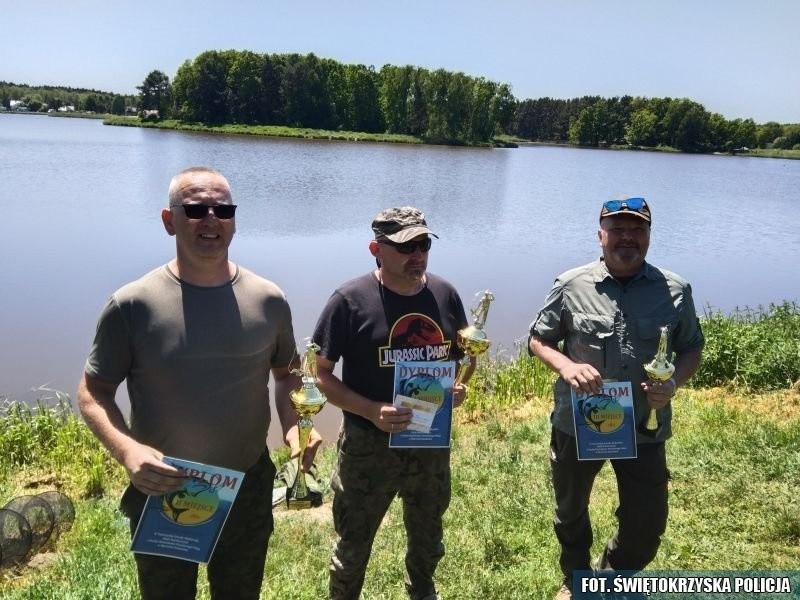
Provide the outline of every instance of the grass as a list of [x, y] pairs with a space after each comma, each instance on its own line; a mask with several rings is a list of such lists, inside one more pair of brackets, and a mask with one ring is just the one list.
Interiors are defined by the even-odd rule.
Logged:
[[[763, 376], [767, 391], [740, 382], [681, 389], [675, 399], [674, 437], [666, 446], [672, 476], [669, 525], [652, 570], [723, 570], [795, 569], [800, 560], [800, 515], [795, 506], [800, 481], [800, 389], [772, 389], [772, 377]], [[436, 574], [439, 587], [445, 599], [527, 600], [552, 597], [560, 582], [557, 543], [552, 531], [552, 491], [549, 477], [548, 454], [552, 375], [536, 360], [521, 356], [511, 361], [485, 356], [472, 384], [469, 401], [460, 409], [453, 430], [453, 499], [444, 521], [447, 552]], [[128, 550], [127, 521], [115, 510], [125, 473], [108, 458], [70, 408], [68, 397], [48, 391], [39, 406], [29, 410], [7, 401], [0, 429], [0, 504], [17, 495], [58, 488], [76, 501], [76, 524], [54, 544], [55, 561], [43, 567], [0, 571], [0, 599], [136, 598], [135, 567]], [[328, 494], [321, 508], [295, 512], [276, 510], [276, 530], [271, 542], [261, 597], [265, 599], [314, 600], [326, 596], [329, 552], [334, 540]], [[405, 536], [400, 505], [394, 502], [377, 536], [362, 597], [371, 600], [398, 600], [406, 598], [402, 583]], [[782, 306], [781, 310], [741, 311], [727, 318], [715, 313], [704, 317], [711, 356], [739, 340], [746, 349], [744, 331], [757, 326], [762, 338], [783, 330], [788, 346], [799, 343], [796, 305]], [[597, 479], [591, 505], [596, 555], [615, 528], [616, 487], [611, 469], [604, 468]], [[331, 473], [336, 449], [328, 444], [319, 457], [320, 474]], [[716, 341], [727, 329], [744, 328], [724, 344]], [[199, 598], [209, 598], [207, 585], [201, 576]], [[286, 459], [285, 450], [275, 453], [277, 463]], [[730, 322], [707, 324], [709, 318]]]
[[[153, 128], [227, 134], [247, 135], [326, 140], [415, 144], [437, 143], [436, 141], [417, 136], [401, 134], [356, 132], [352, 131], [316, 129], [301, 127], [262, 125], [229, 124], [213, 125], [188, 122], [172, 119], [153, 121], [141, 120], [137, 117], [109, 116], [104, 119], [104, 124], [108, 125]], [[514, 147], [514, 143], [507, 135], [491, 143], [457, 143], [461, 145], [469, 145], [483, 147], [495, 146]], [[445, 142], [452, 145], [457, 142]]]

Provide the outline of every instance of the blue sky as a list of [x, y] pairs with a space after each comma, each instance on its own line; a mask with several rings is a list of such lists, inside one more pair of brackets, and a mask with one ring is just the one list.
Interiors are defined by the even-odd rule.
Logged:
[[310, 52], [346, 63], [411, 65], [459, 71], [511, 85], [516, 98], [637, 95], [651, 97], [688, 97], [729, 118], [752, 118], [756, 121], [800, 122], [800, 0], [571, 0], [567, 2], [532, 0], [301, 0], [293, 2], [266, 0], [230, 0], [226, 3], [203, 0], [140, 0], [129, 2], [87, 0], [22, 2], [0, 0], [0, 30], [3, 38], [0, 80], [36, 85], [52, 84], [132, 94], [150, 70], [160, 69], [172, 78], [180, 64], [207, 49], [245, 49], [263, 53]]

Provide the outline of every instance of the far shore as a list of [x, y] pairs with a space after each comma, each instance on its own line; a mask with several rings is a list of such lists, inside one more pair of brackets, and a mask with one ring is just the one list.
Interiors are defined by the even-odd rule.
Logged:
[[[474, 144], [451, 140], [433, 140], [405, 134], [375, 133], [340, 131], [267, 125], [250, 125], [234, 124], [212, 125], [201, 123], [190, 123], [172, 119], [157, 121], [142, 120], [138, 117], [103, 114], [73, 112], [71, 113], [50, 113], [45, 116], [102, 119], [104, 125], [151, 128], [233, 135], [245, 135], [315, 140], [459, 146], [478, 148], [510, 148], [540, 146], [547, 146], [604, 150], [617, 150], [678, 153], [676, 148], [665, 146], [652, 147], [625, 145], [602, 144], [598, 147], [577, 145], [564, 141], [540, 141], [528, 140], [506, 135], [497, 136], [491, 142]], [[749, 148], [727, 152], [714, 152], [714, 156], [730, 156], [767, 158], [800, 159], [800, 149]], [[14, 114], [43, 115], [46, 113], [20, 113], [0, 112], [0, 114]]]

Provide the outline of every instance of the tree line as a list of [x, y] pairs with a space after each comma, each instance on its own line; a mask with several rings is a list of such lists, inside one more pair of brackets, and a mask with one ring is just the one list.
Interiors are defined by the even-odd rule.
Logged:
[[708, 112], [703, 105], [689, 99], [631, 97], [627, 96], [609, 98], [587, 96], [568, 100], [545, 98], [517, 102], [512, 128], [516, 136], [526, 139], [550, 142], [566, 142], [586, 146], [623, 145], [639, 147], [669, 147], [685, 152], [731, 152], [745, 148], [763, 148], [800, 149], [800, 125], [784, 125], [774, 122], [758, 125], [751, 119], [725, 119], [721, 114]]
[[10, 111], [12, 100], [20, 101], [29, 112], [44, 112], [70, 106], [76, 111], [115, 114], [120, 115], [125, 114], [127, 107], [135, 106], [137, 100], [134, 95], [125, 95], [89, 89], [79, 88], [48, 86], [32, 86], [0, 81], [0, 104]]
[[160, 70], [151, 71], [138, 88], [138, 98], [94, 90], [53, 87], [36, 87], [0, 82], [0, 102], [8, 109], [12, 99], [22, 100], [29, 110], [45, 112], [69, 105], [80, 111], [121, 114], [134, 104], [143, 118], [160, 119], [168, 118], [211, 124], [275, 125], [375, 133], [406, 134], [434, 142], [457, 143], [485, 143], [502, 134], [525, 140], [591, 146], [668, 147], [687, 152], [733, 152], [746, 148], [800, 149], [800, 124], [756, 123], [751, 119], [727, 119], [691, 99], [587, 96], [569, 99], [544, 98], [517, 100], [507, 84], [440, 69], [432, 70], [411, 66], [384, 65], [380, 70], [360, 64], [345, 64], [311, 54], [265, 54], [234, 50], [211, 50], [181, 64], [172, 80]]
[[229, 123], [277, 125], [366, 132], [407, 134], [433, 141], [458, 142], [485, 142], [502, 133], [526, 140], [596, 146], [670, 147], [685, 152], [733, 151], [753, 147], [796, 148], [800, 141], [800, 125], [781, 125], [773, 121], [759, 126], [751, 119], [728, 120], [689, 99], [586, 96], [567, 100], [548, 98], [517, 100], [509, 85], [442, 69], [431, 70], [410, 66], [385, 65], [379, 70], [363, 65], [344, 64], [310, 54], [260, 54], [248, 51], [207, 51], [181, 64], [172, 83], [162, 71], [152, 71], [140, 87], [140, 107], [182, 120], [215, 124]]
[[441, 69], [433, 70], [410, 66], [385, 65], [378, 72], [371, 66], [343, 63], [309, 54], [260, 54], [248, 51], [205, 51], [180, 66], [171, 84], [164, 72], [152, 71], [139, 87], [142, 109], [158, 110], [161, 117], [168, 116], [191, 122], [269, 125], [412, 135], [436, 141], [484, 142], [507, 130], [513, 117], [515, 100], [508, 85]]

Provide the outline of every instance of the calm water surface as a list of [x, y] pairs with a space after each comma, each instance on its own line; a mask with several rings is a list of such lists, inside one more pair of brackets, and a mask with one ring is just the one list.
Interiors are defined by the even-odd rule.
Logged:
[[[312, 332], [319, 311], [335, 287], [373, 267], [367, 248], [372, 217], [383, 207], [408, 203], [422, 208], [439, 237], [430, 253], [429, 269], [453, 281], [468, 305], [476, 292], [488, 288], [496, 295], [485, 328], [499, 350], [514, 353], [514, 341], [523, 336], [557, 273], [594, 259], [599, 253], [596, 231], [600, 201], [621, 195], [645, 195], [653, 210], [654, 220], [649, 260], [690, 279], [699, 311], [708, 305], [724, 310], [800, 298], [797, 263], [800, 258], [800, 161], [535, 147], [499, 150], [287, 140], [198, 134], [103, 126], [100, 121], [0, 114], [0, 205], [3, 209], [4, 247], [0, 278], [0, 396], [35, 398], [29, 389], [44, 383], [74, 394], [100, 309], [113, 290], [168, 260], [174, 253], [174, 240], [165, 234], [159, 219], [171, 175], [190, 165], [212, 165], [228, 177], [239, 208], [231, 258], [282, 286], [292, 306], [298, 344]], [[338, 421], [335, 408], [325, 408], [322, 432], [331, 437]]]

